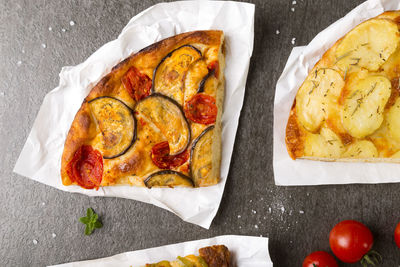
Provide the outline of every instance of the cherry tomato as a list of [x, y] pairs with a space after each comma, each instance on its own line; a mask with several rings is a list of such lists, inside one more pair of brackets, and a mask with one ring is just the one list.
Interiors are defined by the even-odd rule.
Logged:
[[215, 99], [211, 96], [204, 94], [200, 93], [192, 97], [185, 105], [184, 111], [187, 118], [194, 122], [207, 125], [208, 124], [213, 124], [216, 120], [218, 109], [215, 103]]
[[400, 222], [399, 222], [396, 227], [395, 230], [395, 231], [394, 235], [396, 244], [400, 249]]
[[349, 263], [354, 263], [359, 261], [371, 250], [373, 243], [373, 237], [371, 231], [363, 224], [357, 221], [351, 220], [346, 220], [339, 223], [331, 230], [329, 238], [330, 246], [333, 252], [337, 258], [344, 262]]
[[69, 163], [67, 167], [67, 173], [71, 180], [75, 182], [82, 187], [88, 189], [98, 188], [101, 182], [103, 173], [103, 162], [101, 153], [97, 150], [95, 150], [89, 145], [83, 145], [76, 151], [72, 159]]
[[317, 251], [308, 255], [303, 262], [303, 263], [302, 267], [338, 267], [338, 265], [334, 257], [330, 254], [324, 251]]
[[138, 101], [146, 97], [150, 94], [150, 91], [152, 86], [152, 82], [150, 78], [145, 74], [141, 73], [139, 70], [134, 67], [131, 67], [127, 72], [121, 79], [121, 81], [125, 88], [128, 92], [131, 97], [136, 101]]
[[177, 167], [183, 164], [188, 160], [189, 156], [189, 154], [187, 150], [179, 154], [175, 155], [170, 155], [170, 150], [168, 141], [164, 141], [153, 146], [151, 153], [151, 158], [154, 164], [161, 169], [169, 169]]

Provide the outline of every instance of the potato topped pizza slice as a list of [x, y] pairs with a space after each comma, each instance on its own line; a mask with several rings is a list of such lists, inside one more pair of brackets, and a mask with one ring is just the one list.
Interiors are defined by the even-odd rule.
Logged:
[[222, 31], [211, 30], [185, 33], [168, 38], [152, 45], [125, 59], [116, 66], [95, 85], [83, 102], [73, 121], [65, 143], [62, 159], [61, 174], [63, 185], [75, 184], [87, 189], [99, 188], [100, 186], [127, 185], [154, 187], [199, 187], [217, 184], [220, 178], [221, 138], [221, 122], [224, 94], [224, 36]]
[[177, 260], [171, 261], [163, 261], [156, 263], [151, 264], [147, 264], [143, 267], [228, 267], [232, 266], [230, 257], [231, 257], [230, 253], [227, 247], [223, 245], [213, 245], [215, 246], [210, 246], [199, 249], [199, 256], [193, 255], [189, 255], [184, 257], [178, 256]]
[[390, 11], [359, 24], [331, 47], [314, 67], [298, 91], [291, 110], [286, 130], [286, 143], [289, 154], [293, 159], [299, 158], [329, 161], [376, 161], [399, 162], [400, 142], [400, 11]]

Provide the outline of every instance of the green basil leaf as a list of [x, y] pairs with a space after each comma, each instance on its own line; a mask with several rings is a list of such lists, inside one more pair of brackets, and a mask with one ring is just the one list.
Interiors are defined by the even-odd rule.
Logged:
[[88, 224], [89, 222], [89, 218], [85, 217], [81, 217], [80, 219], [79, 217], [79, 221], [84, 224]]
[[92, 208], [88, 208], [87, 211], [87, 217], [90, 218], [93, 216], [94, 212]]
[[87, 225], [85, 229], [85, 235], [90, 235], [92, 232], [94, 230]]
[[98, 214], [94, 214], [91, 218], [91, 222], [92, 221], [94, 222], [98, 220]]
[[101, 222], [100, 221], [96, 221], [94, 224], [94, 227], [97, 228], [101, 228], [103, 226]]

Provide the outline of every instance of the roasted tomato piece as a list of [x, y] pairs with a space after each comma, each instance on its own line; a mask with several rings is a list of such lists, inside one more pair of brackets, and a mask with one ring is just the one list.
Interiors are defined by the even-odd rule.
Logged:
[[122, 78], [121, 81], [131, 97], [136, 101], [138, 101], [146, 97], [150, 94], [150, 91], [152, 86], [152, 82], [150, 78], [145, 74], [141, 73], [137, 68], [133, 67], [132, 66]]
[[186, 150], [179, 154], [175, 155], [170, 155], [170, 150], [168, 141], [164, 141], [157, 144], [153, 146], [151, 153], [151, 157], [154, 164], [161, 169], [170, 169], [176, 167], [177, 167], [183, 164], [188, 160], [189, 156], [189, 154], [187, 150]]
[[218, 60], [215, 60], [208, 64], [207, 69], [208, 67], [209, 72], [213, 73], [217, 79], [219, 75], [219, 64]]
[[218, 110], [215, 99], [211, 96], [204, 94], [197, 94], [189, 100], [185, 105], [184, 111], [187, 118], [194, 122], [207, 125], [215, 122], [216, 120]]
[[83, 145], [76, 151], [72, 159], [69, 163], [67, 167], [67, 173], [71, 180], [75, 182], [82, 187], [88, 189], [98, 188], [101, 182], [103, 173], [103, 161], [101, 153], [97, 150], [93, 149], [90, 145]]

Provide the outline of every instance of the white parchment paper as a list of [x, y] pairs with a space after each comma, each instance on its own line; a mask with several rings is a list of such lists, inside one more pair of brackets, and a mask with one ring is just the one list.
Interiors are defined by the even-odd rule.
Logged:
[[378, 15], [386, 11], [400, 9], [400, 0], [368, 0], [354, 9], [344, 17], [337, 21], [321, 32], [310, 42], [308, 46], [294, 48], [291, 53], [282, 74], [277, 83], [276, 88], [274, 107], [273, 162], [275, 181], [276, 185], [308, 185], [331, 184], [366, 183], [379, 183], [400, 182], [400, 165], [387, 163], [364, 163], [324, 162], [305, 160], [292, 160], [287, 153], [285, 142], [285, 129], [291, 107], [298, 89], [305, 79], [310, 71], [318, 60], [322, 57], [323, 53], [327, 50], [339, 39], [361, 22]]
[[[249, 63], [253, 48], [254, 28], [254, 5], [245, 3], [214, 1], [184, 1], [182, 2], [162, 3], [151, 7], [132, 18], [122, 31], [117, 39], [106, 44], [89, 57], [86, 61], [76, 66], [65, 67], [61, 69], [59, 86], [46, 95], [35, 122], [14, 169], [14, 172], [40, 182], [65, 191], [82, 193], [91, 196], [123, 197], [150, 203], [173, 212], [184, 220], [208, 228], [217, 212], [222, 196], [228, 173], [240, 112], [242, 108]], [[219, 29], [224, 31], [226, 42], [226, 67], [225, 72], [226, 82], [224, 110], [222, 120], [222, 148], [221, 181], [218, 185], [205, 188], [189, 189], [180, 188], [170, 189], [151, 189], [123, 186], [104, 187], [97, 190], [86, 190], [76, 186], [62, 186], [60, 175], [61, 157], [66, 136], [74, 117], [82, 102], [93, 86], [119, 62], [133, 53], [157, 41], [183, 32], [209, 29]]]
[[232, 255], [233, 266], [242, 267], [274, 267], [270, 258], [268, 250], [268, 238], [232, 235], [226, 236], [220, 236], [208, 239], [187, 242], [147, 249], [123, 253], [110, 257], [100, 259], [76, 262], [52, 266], [53, 267], [90, 267], [94, 266], [99, 267], [139, 267], [149, 263], [158, 262], [164, 260], [174, 261], [178, 256], [184, 256], [192, 254], [198, 255], [198, 249], [206, 246], [215, 245], [224, 245], [228, 247]]

